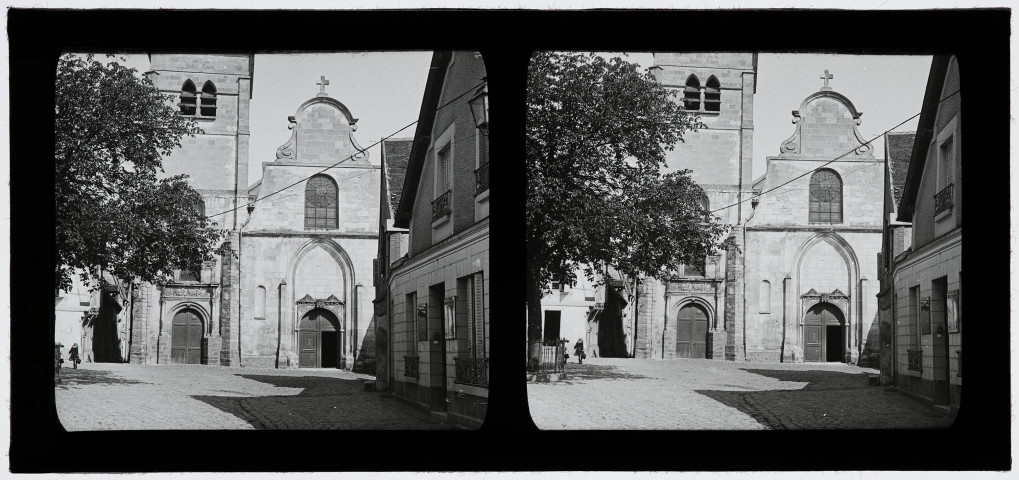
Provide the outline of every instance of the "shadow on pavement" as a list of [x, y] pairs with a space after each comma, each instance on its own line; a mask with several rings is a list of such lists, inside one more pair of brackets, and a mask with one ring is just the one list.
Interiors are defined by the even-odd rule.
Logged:
[[807, 382], [806, 386], [800, 389], [786, 390], [742, 391], [694, 390], [695, 392], [742, 412], [769, 429], [796, 429], [809, 430], [935, 428], [947, 428], [953, 422], [926, 405], [887, 388], [869, 385], [867, 373], [851, 373], [828, 370], [787, 370], [743, 369], [749, 372], [789, 382]]
[[299, 377], [239, 374], [244, 378], [280, 387], [305, 389], [295, 395], [249, 396], [244, 397], [228, 396], [195, 395], [191, 397], [244, 420], [257, 429], [315, 430], [370, 429], [443, 429], [448, 428], [428, 415], [395, 399], [364, 392], [363, 380], [315, 376], [303, 376]]
[[570, 385], [576, 382], [592, 380], [605, 379], [632, 380], [639, 379], [652, 378], [646, 376], [632, 373], [622, 370], [615, 366], [607, 365], [577, 364], [567, 364], [565, 378], [561, 378], [557, 381], [553, 382], [548, 382], [549, 385], [558, 385], [556, 384]]
[[55, 388], [64, 390], [83, 385], [118, 385], [141, 384], [151, 384], [149, 383], [120, 377], [108, 371], [85, 369], [62, 368], [59, 377], [54, 377], [54, 384]]
[[868, 373], [852, 373], [830, 370], [781, 370], [753, 369], [743, 368], [744, 371], [788, 382], [804, 382], [808, 384], [801, 390], [833, 390], [868, 386]]

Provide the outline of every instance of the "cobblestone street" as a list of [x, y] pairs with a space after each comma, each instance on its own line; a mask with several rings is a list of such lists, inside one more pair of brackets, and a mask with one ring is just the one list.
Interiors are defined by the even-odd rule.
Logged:
[[571, 357], [565, 380], [528, 383], [529, 408], [534, 423], [541, 429], [655, 429], [678, 430], [709, 429], [730, 430], [779, 429], [861, 429], [940, 428], [950, 426], [952, 420], [924, 404], [884, 386], [868, 385], [868, 375], [878, 371], [839, 363], [822, 364], [740, 363], [711, 360], [644, 360], [589, 357], [581, 366]]
[[390, 397], [364, 391], [363, 380], [372, 377], [334, 369], [284, 370], [185, 365], [80, 364], [78, 370], [63, 368], [55, 387], [57, 413], [64, 428], [69, 431], [104, 430], [297, 429], [443, 429], [448, 427], [430, 418], [429, 414]]

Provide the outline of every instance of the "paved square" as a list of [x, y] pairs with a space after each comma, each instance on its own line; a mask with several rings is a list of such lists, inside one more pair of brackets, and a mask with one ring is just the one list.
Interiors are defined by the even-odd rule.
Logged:
[[62, 368], [55, 389], [57, 414], [64, 428], [69, 431], [98, 430], [303, 429], [447, 429], [446, 425], [431, 418], [429, 414], [390, 397], [364, 391], [363, 381], [372, 377], [334, 369], [281, 370], [187, 365], [81, 364], [77, 370]]
[[868, 385], [868, 375], [877, 371], [839, 363], [823, 364], [744, 363], [689, 359], [657, 360], [589, 358], [582, 364], [568, 363], [566, 380], [528, 383], [528, 401], [533, 422], [541, 429], [602, 429], [613, 430], [636, 429], [690, 430], [823, 429], [945, 428], [951, 425], [951, 420], [930, 407], [888, 387]]

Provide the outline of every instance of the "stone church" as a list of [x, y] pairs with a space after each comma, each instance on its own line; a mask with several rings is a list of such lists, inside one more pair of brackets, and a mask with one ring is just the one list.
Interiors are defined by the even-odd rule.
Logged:
[[182, 145], [163, 161], [166, 175], [187, 174], [192, 187], [203, 195], [203, 209], [213, 227], [229, 230], [223, 244], [227, 253], [204, 265], [200, 271], [181, 271], [166, 285], [143, 284], [137, 290], [133, 305], [130, 350], [130, 363], [191, 363], [284, 368], [363, 368], [374, 363], [374, 330], [370, 289], [378, 232], [380, 168], [354, 138], [358, 121], [344, 104], [326, 93], [326, 78], [319, 79], [319, 93], [297, 107], [289, 119], [290, 139], [262, 164], [261, 179], [249, 187], [249, 120], [254, 58], [250, 55], [151, 54], [148, 76], [160, 91], [178, 96], [182, 113], [195, 119], [205, 133], [182, 139]]
[[752, 181], [753, 110], [757, 81], [757, 54], [747, 53], [655, 53], [652, 72], [663, 85], [677, 90], [686, 109], [699, 115], [706, 127], [689, 133], [667, 157], [667, 171], [690, 169], [692, 178], [705, 190], [704, 204], [732, 228], [731, 234], [741, 248], [706, 258], [702, 264], [684, 265], [668, 282], [642, 278], [632, 307], [632, 352], [636, 358], [704, 358], [746, 361], [839, 362], [878, 362], [876, 289], [867, 283], [876, 273], [876, 260], [881, 244], [883, 160], [876, 159], [857, 129], [862, 114], [849, 99], [833, 90], [826, 71], [820, 90], [806, 97], [792, 113], [792, 135], [778, 147], [778, 155], [768, 157], [765, 174]]

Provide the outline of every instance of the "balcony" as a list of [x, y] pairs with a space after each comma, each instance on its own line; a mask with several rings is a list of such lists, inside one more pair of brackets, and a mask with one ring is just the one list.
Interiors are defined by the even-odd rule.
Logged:
[[419, 378], [419, 357], [415, 356], [404, 356], [405, 365], [404, 368], [404, 377], [410, 377]]
[[908, 358], [907, 367], [908, 370], [917, 371], [919, 372], [922, 371], [922, 350], [909, 350], [908, 348], [907, 353]]
[[950, 210], [953, 206], [953, 201], [954, 197], [953, 194], [954, 184], [949, 184], [945, 188], [935, 195], [934, 194], [935, 208], [934, 215], [936, 216], [946, 211]]
[[462, 358], [454, 357], [455, 367], [455, 383], [487, 387], [488, 358]]
[[489, 163], [487, 162], [475, 170], [476, 186], [476, 191], [475, 196], [476, 196], [489, 189]]
[[447, 190], [444, 194], [432, 201], [432, 205], [433, 223], [446, 216], [450, 215], [451, 211], [451, 197], [452, 193], [451, 190]]

